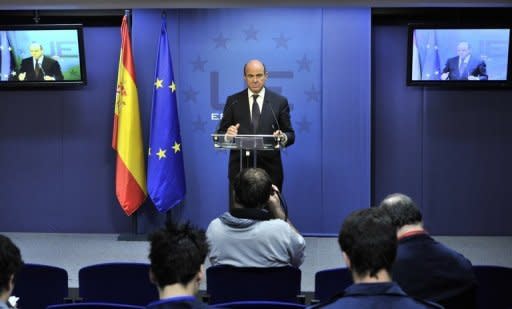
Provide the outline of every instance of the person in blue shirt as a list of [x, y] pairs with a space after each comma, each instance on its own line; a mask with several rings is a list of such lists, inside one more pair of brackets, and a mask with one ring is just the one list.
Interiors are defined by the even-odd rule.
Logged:
[[391, 269], [396, 253], [397, 245], [396, 230], [391, 221], [381, 208], [368, 208], [351, 213], [345, 220], [339, 233], [338, 240], [344, 260], [352, 275], [354, 284], [350, 286], [340, 295], [334, 297], [331, 301], [314, 306], [313, 308], [356, 308], [360, 309], [371, 308], [375, 309], [384, 308], [405, 308], [409, 309], [424, 308], [443, 308], [438, 305], [410, 297], [391, 279]]
[[19, 248], [7, 237], [3, 235], [0, 235], [0, 309], [6, 308], [10, 308], [8, 305], [8, 300], [14, 288], [15, 277], [16, 275], [23, 265], [23, 262]]
[[169, 220], [165, 227], [150, 236], [150, 279], [158, 288], [160, 300], [148, 304], [147, 308], [156, 309], [187, 308], [208, 308], [208, 306], [195, 298], [195, 294], [198, 292], [200, 283], [203, 278], [204, 270], [204, 262], [209, 250], [208, 245], [204, 231], [194, 228], [188, 223], [181, 225], [176, 224]]

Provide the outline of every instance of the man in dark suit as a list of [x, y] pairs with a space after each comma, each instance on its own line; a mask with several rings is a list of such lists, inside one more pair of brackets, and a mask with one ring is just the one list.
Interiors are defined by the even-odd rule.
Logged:
[[[273, 135], [279, 139], [280, 145], [286, 147], [292, 145], [295, 139], [295, 134], [291, 123], [289, 106], [286, 98], [264, 87], [268, 74], [263, 63], [258, 60], [252, 60], [244, 65], [244, 78], [248, 88], [227, 98], [222, 118], [217, 133], [225, 133], [227, 139], [233, 138], [238, 134], [262, 134]], [[282, 191], [283, 177], [283, 170], [280, 151], [258, 151], [256, 166], [263, 169], [270, 175], [273, 183]], [[230, 155], [229, 168], [229, 178], [231, 183], [240, 170], [240, 160], [242, 159], [243, 167], [252, 167], [254, 153], [245, 151], [241, 159], [239, 150], [233, 150]]]
[[48, 56], [44, 56], [43, 52], [43, 48], [41, 44], [37, 43], [31, 43], [30, 48], [31, 57], [23, 59], [21, 63], [20, 69], [18, 75], [18, 79], [21, 81], [48, 81], [63, 80], [63, 77], [59, 63], [55, 60]]
[[475, 291], [476, 281], [471, 262], [459, 253], [438, 242], [427, 233], [423, 226], [422, 214], [411, 198], [403, 194], [396, 193], [388, 196], [382, 201], [380, 207], [388, 214], [397, 230], [398, 246], [397, 256], [392, 268], [392, 277], [403, 289], [408, 295], [436, 302], [447, 308], [475, 308]]
[[487, 80], [488, 76], [486, 72], [486, 63], [472, 56], [470, 46], [468, 42], [460, 42], [457, 47], [457, 52], [458, 56], [448, 59], [442, 73], [441, 78], [443, 80]]
[[344, 221], [338, 236], [338, 240], [345, 263], [350, 270], [354, 283], [348, 287], [340, 294], [335, 296], [329, 301], [313, 307], [314, 308], [372, 309], [389, 308], [423, 309], [432, 308], [443, 308], [437, 304], [412, 298], [401, 289], [400, 285], [392, 281], [391, 272], [397, 249], [396, 231], [390, 219], [381, 208], [373, 207], [352, 212]]

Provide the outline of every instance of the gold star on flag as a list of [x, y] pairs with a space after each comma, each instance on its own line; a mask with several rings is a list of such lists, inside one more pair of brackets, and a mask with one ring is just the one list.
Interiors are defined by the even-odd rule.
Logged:
[[166, 158], [166, 150], [162, 150], [161, 147], [157, 153], [157, 157], [158, 155], [159, 160], [163, 158]]
[[149, 146], [148, 151], [148, 156], [152, 155], [151, 154], [151, 149]]
[[176, 83], [175, 85], [174, 81], [172, 81], [170, 86], [169, 87], [172, 91], [173, 92], [177, 91], [176, 90]]
[[163, 86], [163, 80], [157, 78], [155, 83], [154, 84], [156, 87], [156, 89], [164, 87]]
[[176, 152], [180, 151], [180, 144], [179, 144], [176, 142], [175, 142], [173, 147], [172, 148], [174, 149], [174, 153], [178, 153]]

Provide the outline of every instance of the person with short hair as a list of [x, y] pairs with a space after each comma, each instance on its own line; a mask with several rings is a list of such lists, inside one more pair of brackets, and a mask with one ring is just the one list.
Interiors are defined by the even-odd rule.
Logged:
[[[247, 62], [243, 68], [243, 78], [246, 84], [247, 88], [228, 97], [224, 109], [217, 133], [226, 135], [229, 140], [239, 134], [274, 135], [278, 139], [281, 147], [288, 147], [294, 143], [295, 135], [290, 116], [290, 109], [287, 98], [265, 87], [265, 83], [268, 78], [268, 73], [263, 62], [256, 59]], [[257, 151], [257, 161], [256, 166], [252, 166], [254, 151], [243, 152], [241, 159], [239, 150], [231, 150], [230, 155], [228, 173], [230, 184], [232, 184], [233, 180], [240, 170], [240, 162], [245, 168], [258, 166], [263, 169], [270, 175], [273, 184], [282, 190], [284, 176], [280, 151]]]
[[8, 304], [8, 300], [14, 288], [15, 281], [16, 275], [22, 267], [24, 263], [23, 262], [19, 248], [7, 237], [3, 235], [0, 235], [0, 309], [9, 308]]
[[166, 223], [166, 227], [154, 233], [150, 237], [150, 279], [157, 287], [159, 292], [160, 300], [150, 303], [146, 308], [157, 309], [186, 308], [208, 308], [208, 306], [195, 298], [204, 275], [204, 262], [209, 250], [208, 245], [204, 231], [193, 227], [188, 223], [181, 225], [176, 224], [170, 220]]
[[392, 281], [391, 274], [392, 265], [395, 258], [397, 245], [396, 238], [396, 230], [389, 219], [380, 208], [368, 208], [351, 213], [345, 220], [338, 237], [338, 241], [346, 264], [351, 272], [354, 284], [346, 288], [344, 292], [326, 303], [320, 304], [312, 308], [363, 308], [398, 308], [410, 309], [423, 308], [443, 308], [436, 304], [411, 298], [402, 290], [398, 284]]
[[258, 168], [249, 168], [243, 170], [235, 177], [233, 185], [234, 189], [234, 205], [230, 210], [212, 221], [209, 225], [206, 232], [211, 250], [209, 257], [211, 264], [215, 266], [221, 264], [242, 267], [270, 267], [293, 266], [298, 267], [304, 262], [305, 241], [293, 225], [282, 207], [278, 189], [272, 182], [270, 177], [265, 170]]
[[482, 80], [487, 80], [488, 76], [486, 70], [486, 63], [482, 60], [478, 59], [471, 54], [471, 47], [469, 43], [464, 41], [458, 43], [457, 48], [457, 56], [448, 59], [442, 72], [441, 77], [442, 80], [471, 80], [475, 81]]
[[18, 74], [18, 79], [21, 81], [56, 81], [64, 79], [59, 62], [51, 57], [44, 55], [43, 45], [35, 42], [30, 45], [29, 49], [32, 56], [22, 60]]
[[404, 194], [396, 193], [388, 196], [381, 202], [380, 206], [392, 220], [398, 239], [398, 249], [392, 272], [393, 278], [404, 290], [408, 295], [436, 302], [448, 308], [472, 308], [476, 307], [474, 292], [476, 281], [471, 262], [459, 253], [432, 238], [424, 228], [422, 213], [411, 198]]

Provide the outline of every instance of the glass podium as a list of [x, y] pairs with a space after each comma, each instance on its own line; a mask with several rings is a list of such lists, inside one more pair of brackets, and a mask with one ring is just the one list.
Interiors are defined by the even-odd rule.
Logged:
[[216, 149], [221, 150], [240, 150], [240, 169], [243, 169], [242, 159], [244, 156], [249, 157], [252, 153], [253, 166], [257, 168], [257, 151], [280, 151], [281, 145], [280, 138], [273, 135], [244, 135], [240, 134], [233, 137], [227, 137], [226, 134], [211, 134], [215, 150]]

